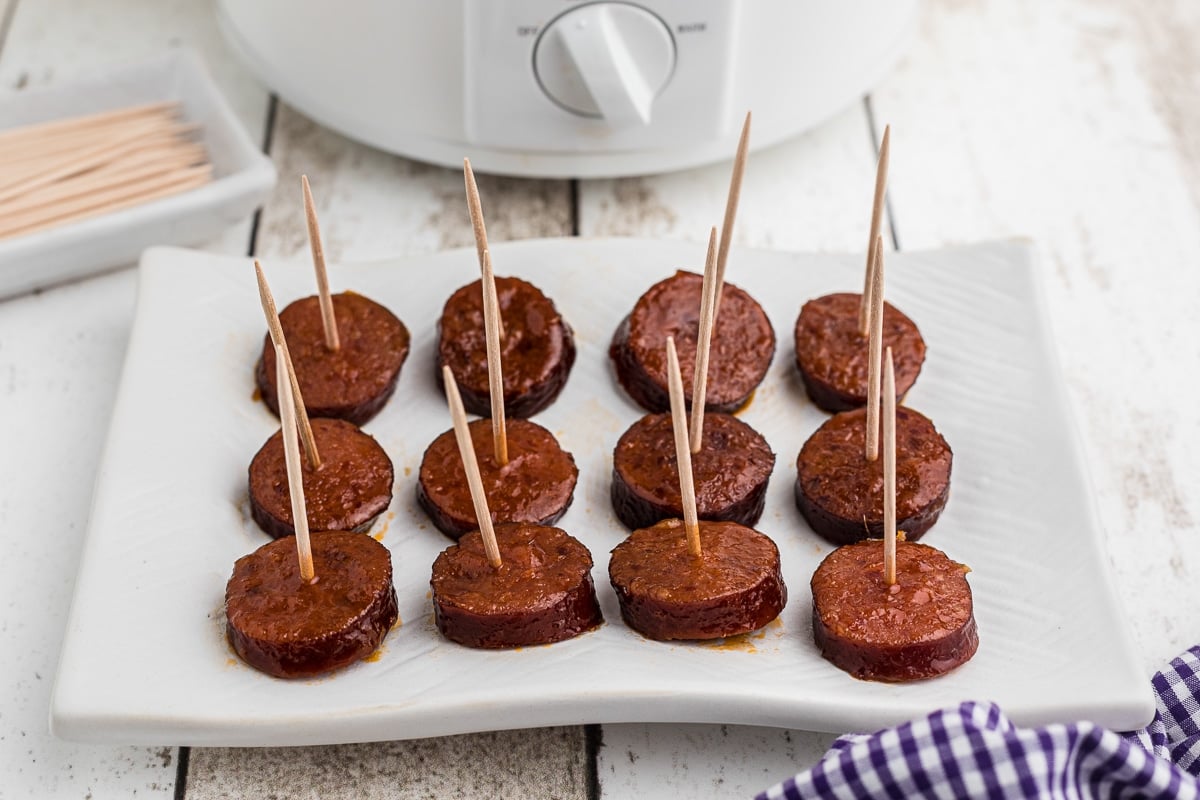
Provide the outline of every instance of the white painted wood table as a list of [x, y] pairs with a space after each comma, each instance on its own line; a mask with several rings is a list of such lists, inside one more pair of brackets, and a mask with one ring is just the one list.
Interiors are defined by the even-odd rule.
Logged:
[[[1200, 291], [1200, 10], [1196, 2], [930, 0], [911, 54], [871, 95], [805, 136], [751, 156], [735, 243], [786, 250], [860, 250], [864, 247], [876, 141], [885, 121], [894, 126], [890, 203], [893, 246], [915, 249], [1020, 234], [1034, 239], [1040, 252], [1056, 333], [1117, 577], [1147, 674], [1200, 638], [1200, 551], [1196, 544], [1200, 502], [1200, 414], [1195, 410], [1200, 344], [1194, 312]], [[0, 798], [49, 797], [597, 797], [747, 796], [814, 762], [832, 737], [794, 731], [707, 725], [616, 725], [503, 732], [418, 741], [303, 749], [196, 749], [83, 746], [55, 740], [46, 731], [47, 703], [97, 466], [130, 325], [135, 285], [133, 271], [123, 271], [0, 303], [0, 677]], [[460, 174], [372, 151], [321, 128], [269, 96], [230, 56], [216, 32], [209, 3], [184, 0], [0, 0], [0, 90], [48, 84], [186, 44], [202, 53], [242, 120], [279, 166], [280, 186], [260, 214], [208, 245], [210, 251], [272, 258], [299, 256], [306, 247], [297, 176], [306, 171], [316, 189], [330, 258], [345, 261], [430, 252], [471, 242]], [[494, 240], [550, 236], [648, 235], [701, 241], [721, 213], [729, 165], [660, 176], [612, 181], [533, 181], [480, 178]]]

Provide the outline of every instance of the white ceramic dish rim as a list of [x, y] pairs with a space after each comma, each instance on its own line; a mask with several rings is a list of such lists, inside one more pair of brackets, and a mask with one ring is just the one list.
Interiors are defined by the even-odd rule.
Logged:
[[[999, 699], [1012, 718], [1021, 724], [1088, 718], [1113, 727], [1133, 727], [1146, 723], [1154, 711], [1149, 685], [1132, 655], [1131, 639], [1116, 600], [1103, 549], [1103, 534], [1096, 518], [1079, 445], [1046, 321], [1045, 309], [1027, 245], [1016, 241], [921, 254], [897, 254], [891, 258], [893, 283], [888, 295], [910, 304], [919, 301], [912, 282], [932, 270], [944, 280], [930, 291], [944, 304], [958, 304], [973, 292], [1008, 291], [1011, 308], [1002, 308], [1004, 318], [1017, 314], [1016, 325], [1030, 328], [1002, 340], [1009, 343], [1024, 341], [1028, 350], [1017, 355], [1032, 357], [1043, 395], [1039, 399], [1054, 424], [1049, 430], [1060, 432], [1062, 445], [1050, 448], [1048, 458], [1063, 470], [1054, 496], [1069, 508], [1081, 549], [1074, 563], [1050, 565], [1055, 581], [1073, 585], [1087, 601], [1079, 607], [1051, 608], [1061, 630], [1052, 628], [1024, 643], [1020, 634], [1007, 633], [1003, 641], [988, 609], [979, 607], [982, 583], [991, 579], [977, 568], [977, 611], [981, 619], [981, 653], [971, 663], [941, 680], [899, 687], [853, 681], [804, 649], [805, 636], [810, 636], [795, 608], [805, 609], [807, 587], [794, 568], [788, 578], [792, 596], [781, 631], [758, 643], [758, 656], [693, 645], [664, 645], [643, 640], [622, 626], [610, 596], [604, 596], [604, 550], [590, 541], [597, 564], [595, 575], [608, 623], [597, 632], [547, 648], [531, 648], [515, 653], [480, 653], [438, 641], [428, 624], [408, 613], [404, 626], [390, 635], [388, 649], [380, 664], [362, 664], [345, 673], [308, 684], [287, 684], [257, 675], [244, 666], [227, 664], [201, 672], [208, 685], [174, 686], [172, 692], [150, 691], [153, 683], [164, 679], [157, 672], [174, 667], [190, 668], [167, 657], [150, 666], [152, 675], [137, 675], [138, 663], [126, 663], [123, 670], [95, 666], [96, 649], [120, 649], [104, 643], [105, 620], [111, 618], [113, 594], [133, 595], [103, 576], [104, 570], [134, 552], [121, 540], [128, 515], [118, 509], [116, 502], [137, 494], [120, 462], [131, 430], [144, 429], [150, 411], [143, 386], [152, 364], [161, 363], [164, 313], [159, 305], [189, 300], [204, 308], [230, 300], [220, 288], [198, 297], [195, 275], [216, 270], [224, 274], [248, 267], [248, 261], [168, 249], [148, 251], [142, 266], [142, 292], [135, 328], [96, 494], [93, 517], [86, 541], [53, 700], [52, 725], [57, 734], [76, 739], [148, 743], [168, 741], [181, 744], [276, 745], [327, 743], [421, 737], [499, 728], [594, 722], [668, 721], [755, 724], [841, 731], [870, 729], [965, 699]], [[498, 245], [495, 255], [497, 265], [527, 263], [529, 277], [544, 285], [552, 269], [563, 269], [557, 302], [564, 307], [569, 274], [583, 263], [610, 265], [613, 285], [633, 283], [644, 287], [665, 275], [661, 266], [651, 272], [650, 264], [680, 264], [699, 260], [697, 245], [646, 240], [571, 240], [532, 241]], [[781, 299], [763, 291], [752, 271], [784, 277], [794, 270], [800, 283], [844, 282], [856, 272], [858, 257], [806, 256], [743, 250], [734, 253], [741, 270], [731, 276], [771, 307], [797, 306], [811, 294], [798, 286], [796, 296]], [[470, 279], [474, 260], [473, 250], [465, 250], [426, 257], [337, 269], [347, 284], [395, 284], [405, 270], [424, 269], [429, 278], [411, 292], [424, 298], [431, 318], [440, 304], [431, 301]], [[794, 452], [813, 425], [784, 442], [767, 435], [779, 455], [766, 517], [759, 527], [779, 539], [779, 519], [790, 528], [805, 526], [794, 509], [786, 509], [794, 472]], [[350, 702], [338, 699], [340, 686], [351, 687], [360, 682], [401, 680], [392, 670], [419, 669], [418, 657], [434, 674], [423, 690], [438, 696], [427, 703], [426, 696], [377, 697], [367, 702], [361, 693]], [[583, 473], [576, 504], [562, 525], [570, 530], [593, 511], [605, 514], [607, 476], [588, 472], [578, 447], [575, 451]], [[412, 505], [410, 481], [398, 480], [397, 515], [384, 541], [394, 552], [419, 540], [405, 537], [439, 536], [431, 530], [418, 533], [396, 528], [406, 522], [401, 506]], [[782, 405], [787, 415], [796, 392], [784, 386], [789, 401], [782, 404], [762, 388], [746, 418], [765, 432], [780, 427], [771, 415]], [[965, 496], [978, 493], [969, 472], [970, 450], [956, 446], [956, 479], [960, 485], [942, 524], [959, 509], [974, 503]], [[929, 404], [924, 409], [940, 421], [952, 415], [939, 405], [939, 416], [930, 409], [943, 401], [919, 390], [922, 381], [950, 394], [960, 391], [937, 374], [946, 370], [927, 361], [927, 371], [910, 397]], [[303, 295], [308, 266], [269, 268], [280, 299]], [[771, 316], [781, 340], [768, 382], [792, 372], [789, 321], [775, 313]], [[220, 635], [197, 634], [181, 626], [182, 634], [167, 632], [162, 635], [180, 649], [179, 657], [186, 657], [188, 648], [210, 655]], [[432, 375], [412, 376], [425, 370], [420, 360], [431, 336], [427, 331], [414, 338], [414, 353], [401, 382], [420, 383], [426, 393], [432, 385]], [[788, 553], [809, 552], [809, 563], [829, 549], [805, 528], [799, 535], [801, 543], [780, 541], [788, 576]], [[946, 266], [974, 262], [1008, 275], [989, 287], [975, 288], [979, 277], [989, 278], [990, 272], [975, 273], [970, 282]], [[174, 591], [186, 596], [195, 576], [180, 575], [167, 586], [154, 587], [156, 601], [171, 603]], [[268, 436], [274, 424], [265, 412], [246, 401], [236, 415], [255, 417], [250, 427]], [[607, 307], [609, 287], [594, 286], [587, 296], [601, 306], [605, 318], [614, 326], [625, 309]], [[137, 524], [162, 525], [164, 509], [155, 507], [147, 495], [148, 508], [131, 511]], [[678, 681], [654, 680], [656, 669], [679, 669], [681, 664], [700, 672], [712, 670], [714, 676], [681, 675]], [[585, 359], [598, 357], [596, 337], [584, 330], [576, 370]], [[1038, 607], [1023, 598], [992, 597], [993, 601], [1012, 604], [1015, 612], [1031, 618]], [[617, 685], [588, 663], [597, 659], [629, 677], [629, 684]], [[195, 353], [240, 337], [227, 329], [208, 341], [196, 341], [189, 351]], [[968, 363], [971, 353], [955, 354], [958, 343], [943, 343], [938, 349], [944, 359], [958, 365]], [[419, 652], [392, 657], [392, 652], [411, 633], [410, 643], [420, 641]], [[424, 445], [446, 426], [444, 422], [407, 449], [418, 459]], [[620, 405], [622, 429], [636, 418], [638, 413], [626, 399]], [[584, 688], [563, 679], [562, 669], [578, 670], [589, 682]], [[298, 707], [282, 708], [270, 696], [287, 695], [304, 699]], [[998, 364], [1015, 383], [1028, 365]], [[1083, 657], [1086, 662], [1078, 675], [1065, 675], [1065, 666]], [[989, 475], [983, 483], [998, 492], [1005, 488], [999, 477]], [[136, 583], [144, 568], [132, 568], [124, 580]], [[155, 658], [156, 649], [136, 640], [131, 643]], [[247, 461], [258, 443], [240, 442]], [[620, 430], [602, 435], [610, 450]], [[983, 594], [1003, 595], [994, 584], [985, 584]], [[954, 557], [960, 557], [966, 541], [957, 548], [945, 545]], [[987, 319], [989, 313], [968, 308], [964, 312]], [[229, 552], [225, 561], [227, 567], [241, 552]], [[497, 676], [490, 685], [481, 685], [480, 677]], [[423, 399], [440, 409], [441, 397]], [[244, 342], [232, 346], [239, 352], [250, 352]], [[403, 561], [398, 558], [397, 577], [398, 592]], [[401, 390], [392, 403], [409, 401]], [[1027, 482], [1035, 477], [1016, 475], [1011, 480]], [[990, 546], [986, 537], [975, 543], [974, 548]], [[599, 540], [608, 547], [617, 541], [608, 536]], [[202, 589], [203, 597], [213, 597], [211, 585]], [[995, 354], [1000, 363], [1010, 354], [1002, 350]], [[989, 413], [1004, 415], [1004, 408], [996, 405]], [[823, 418], [811, 408], [797, 412]], [[593, 393], [603, 393], [603, 387], [588, 384]], [[945, 544], [930, 532], [930, 544]], [[1003, 683], [1014, 669], [1016, 673], [1011, 685]], [[239, 310], [237, 317], [247, 320], [254, 317]], [[453, 680], [453, 692], [439, 694]], [[415, 295], [407, 301], [412, 306], [421, 304]], [[571, 377], [577, 383], [585, 380], [578, 372]], [[440, 539], [431, 553], [448, 543]], [[408, 452], [396, 462], [415, 457]], [[992, 300], [1003, 307], [999, 293]], [[607, 377], [607, 364], [598, 375]], [[1035, 571], [1046, 566], [1035, 564], [1030, 569]], [[236, 492], [237, 488], [227, 487], [222, 492]], [[557, 431], [553, 422], [542, 422]], [[678, 653], [688, 653], [681, 662]]]

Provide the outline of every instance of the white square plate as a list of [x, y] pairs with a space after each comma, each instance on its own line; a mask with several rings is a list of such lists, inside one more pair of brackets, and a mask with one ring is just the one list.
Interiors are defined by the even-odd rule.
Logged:
[[213, 166], [213, 181], [198, 188], [147, 203], [0, 241], [0, 298], [131, 263], [150, 245], [198, 245], [216, 236], [226, 228], [248, 217], [265, 199], [277, 180], [274, 165], [251, 139], [194, 52], [181, 49], [150, 60], [79, 81], [0, 95], [0, 130], [149, 103], [172, 101], [180, 103], [184, 122], [200, 124], [199, 136]]
[[[52, 729], [64, 738], [146, 744], [289, 745], [427, 737], [490, 729], [575, 723], [657, 721], [741, 723], [836, 731], [874, 729], [967, 699], [995, 700], [1021, 725], [1087, 718], [1118, 729], [1143, 726], [1154, 712], [1149, 683], [1135, 659], [1108, 575], [1108, 567], [1028, 245], [1008, 242], [890, 257], [888, 297], [919, 324], [929, 347], [925, 368], [906, 402], [932, 418], [956, 452], [951, 497], [945, 513], [925, 540], [970, 566], [981, 644], [974, 659], [946, 677], [904, 686], [859, 682], [822, 659], [811, 640], [809, 578], [830, 547], [810, 531], [793, 504], [794, 460], [805, 438], [827, 417], [806, 399], [793, 364], [792, 329], [800, 305], [812, 296], [861, 285], [862, 258], [737, 250], [731, 256], [729, 278], [762, 301], [780, 340], [772, 368], [742, 417], [764, 434], [778, 456], [760, 529], [777, 540], [791, 599], [780, 619], [760, 632], [722, 644], [665, 644], [644, 639], [623, 625], [607, 577], [607, 552], [626, 535], [608, 505], [612, 447], [641, 411], [617, 388], [605, 353], [613, 330], [640, 293], [678, 267], [699, 268], [702, 245], [653, 240], [565, 239], [501, 244], [494, 251], [497, 272], [529, 278], [551, 296], [576, 331], [579, 354], [572, 376], [558, 401], [538, 417], [573, 452], [582, 472], [574, 505], [560, 524], [591, 548], [606, 625], [592, 633], [555, 645], [500, 652], [474, 651], [442, 640], [433, 626], [428, 584], [432, 560], [448, 543], [414, 503], [416, 474], [425, 446], [450, 425], [445, 403], [434, 382], [435, 322], [449, 293], [478, 275], [474, 250], [332, 269], [333, 284], [366, 293], [392, 308], [413, 331], [413, 348], [395, 396], [368, 427], [397, 465], [396, 495], [381, 538], [392, 551], [402, 626], [390, 632], [380, 656], [319, 680], [288, 682], [267, 677], [239, 663], [224, 639], [223, 592], [235, 559], [267, 541], [247, 516], [247, 462], [279, 424], [254, 397], [252, 371], [265, 331], [249, 261], [171, 249], [152, 249], [143, 257], [138, 311], [96, 492], [52, 704]], [[280, 305], [314, 291], [308, 263], [265, 265]]]

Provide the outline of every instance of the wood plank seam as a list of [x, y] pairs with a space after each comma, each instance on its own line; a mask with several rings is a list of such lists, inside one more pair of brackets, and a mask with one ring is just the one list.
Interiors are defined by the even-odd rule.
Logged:
[[190, 747], [186, 746], [179, 746], [177, 756], [177, 765], [174, 792], [174, 800], [183, 800], [186, 796], [188, 771], [190, 760]]
[[[278, 97], [275, 93], [270, 93], [268, 101], [267, 113], [262, 134], [262, 151], [270, 157], [277, 115]], [[247, 246], [247, 257], [256, 257], [257, 241], [264, 208], [259, 207], [254, 214]]]
[[580, 183], [579, 179], [571, 179], [569, 182], [569, 201], [571, 208], [571, 237], [580, 237], [580, 220], [581, 216], [580, 211]]
[[[179, 746], [178, 753], [174, 796], [175, 800], [185, 800], [187, 793], [187, 786], [190, 763], [190, 746]], [[277, 117], [278, 97], [275, 93], [270, 93], [266, 117], [261, 135], [262, 151], [269, 157], [271, 153]], [[256, 254], [257, 242], [263, 211], [260, 207], [255, 211], [248, 240], [246, 256], [253, 258]]]
[[587, 768], [586, 781], [586, 793], [588, 800], [601, 800], [601, 791], [599, 771], [599, 757], [600, 749], [604, 746], [603, 737], [603, 726], [599, 724], [590, 724], [585, 726], [586, 764]]

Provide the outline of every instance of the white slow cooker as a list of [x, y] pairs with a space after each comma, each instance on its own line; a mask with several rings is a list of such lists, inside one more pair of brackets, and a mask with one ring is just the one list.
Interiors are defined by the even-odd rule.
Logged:
[[223, 33], [250, 66], [284, 100], [324, 124], [371, 145], [420, 160], [457, 167], [467, 155], [479, 171], [535, 177], [600, 177], [671, 171], [731, 157], [746, 110], [753, 111], [752, 147], [763, 147], [802, 132], [859, 99], [898, 59], [914, 33], [918, 0], [637, 0], [633, 2], [532, 0], [218, 0]]

